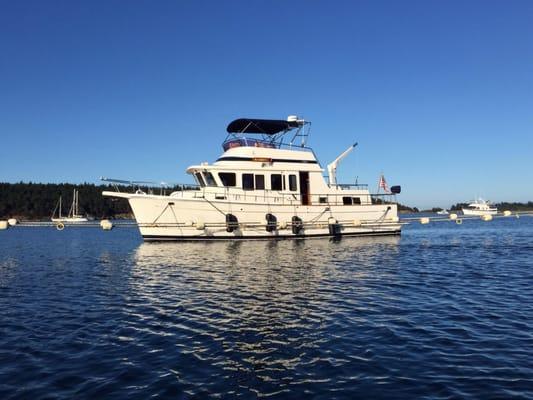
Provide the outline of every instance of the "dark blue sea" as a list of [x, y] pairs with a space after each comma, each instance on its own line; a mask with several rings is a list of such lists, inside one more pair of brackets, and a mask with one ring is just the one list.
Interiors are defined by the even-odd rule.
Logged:
[[491, 222], [465, 221], [461, 226], [450, 222], [406, 226], [401, 237], [326, 239], [299, 241], [187, 243], [143, 243], [135, 228], [118, 228], [110, 232], [88, 228], [15, 228], [0, 232], [0, 399], [45, 399], [249, 398], [332, 399], [452, 399], [533, 399], [533, 217], [491, 220]]

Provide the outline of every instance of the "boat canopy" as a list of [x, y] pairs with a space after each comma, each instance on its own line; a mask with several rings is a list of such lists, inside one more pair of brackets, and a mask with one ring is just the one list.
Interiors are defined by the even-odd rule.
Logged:
[[298, 127], [302, 124], [297, 121], [277, 120], [255, 119], [241, 118], [233, 121], [228, 125], [227, 130], [228, 133], [252, 133], [274, 135], [280, 132], [285, 132]]

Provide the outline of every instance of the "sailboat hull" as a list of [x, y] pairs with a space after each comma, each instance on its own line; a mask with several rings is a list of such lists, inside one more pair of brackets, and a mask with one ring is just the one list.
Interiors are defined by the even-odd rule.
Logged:
[[87, 222], [89, 221], [88, 218], [82, 217], [65, 217], [63, 218], [52, 218], [51, 221], [53, 222], [74, 223]]

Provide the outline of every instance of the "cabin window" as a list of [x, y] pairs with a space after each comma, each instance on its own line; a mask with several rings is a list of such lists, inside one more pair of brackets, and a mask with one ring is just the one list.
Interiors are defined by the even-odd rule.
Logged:
[[353, 197], [352, 200], [354, 205], [359, 205], [361, 204], [361, 200], [360, 197]]
[[263, 190], [265, 189], [264, 176], [265, 175], [255, 175], [255, 186], [256, 190]]
[[282, 175], [280, 174], [272, 174], [271, 177], [271, 190], [278, 190], [278, 191], [282, 190]]
[[211, 172], [204, 172], [204, 174], [207, 186], [217, 186], [217, 184]]
[[352, 198], [350, 197], [343, 197], [343, 205], [352, 205]]
[[289, 190], [292, 191], [297, 191], [297, 184], [296, 175], [289, 175]]
[[225, 187], [232, 186], [236, 186], [236, 174], [234, 173], [222, 173], [222, 172], [218, 174], [223, 186], [227, 186]]
[[252, 174], [242, 174], [242, 188], [245, 190], [254, 190], [254, 175]]
[[201, 187], [206, 187], [205, 182], [201, 174], [202, 173], [196, 172], [195, 175], [196, 178]]
[[320, 204], [324, 204], [327, 203], [327, 197], [319, 197], [319, 202]]

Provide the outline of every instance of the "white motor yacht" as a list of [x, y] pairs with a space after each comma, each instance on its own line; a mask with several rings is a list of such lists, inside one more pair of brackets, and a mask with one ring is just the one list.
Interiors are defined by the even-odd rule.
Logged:
[[486, 201], [480, 198], [473, 201], [466, 207], [462, 208], [463, 215], [474, 215], [478, 216], [487, 215], [492, 215], [497, 214], [498, 211], [496, 207], [492, 207], [489, 201]]
[[[290, 115], [288, 120], [238, 119], [230, 123], [227, 128], [228, 135], [222, 145], [223, 153], [213, 164], [205, 163], [189, 166], [186, 171], [196, 180], [197, 187], [184, 186], [168, 195], [147, 193], [140, 190], [131, 193], [104, 191], [103, 195], [128, 200], [144, 240], [193, 240], [331, 237], [358, 235], [400, 235], [401, 226], [394, 198], [401, 190], [400, 186], [392, 186], [386, 195], [371, 195], [367, 185], [357, 184], [346, 185], [336, 183], [336, 172], [338, 164], [357, 144], [352, 145], [327, 167], [329, 182], [323, 178], [324, 171], [311, 148], [305, 147], [311, 123]], [[101, 178], [109, 182], [121, 183], [125, 181]]]

